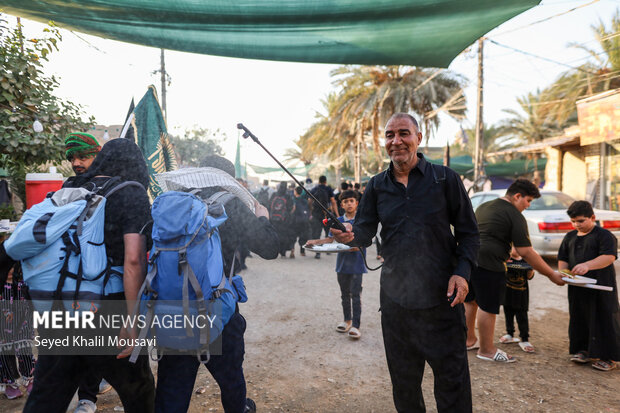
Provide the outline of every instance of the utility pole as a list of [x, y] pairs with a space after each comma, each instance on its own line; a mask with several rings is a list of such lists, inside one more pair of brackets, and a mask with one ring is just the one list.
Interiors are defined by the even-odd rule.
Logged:
[[23, 33], [22, 29], [21, 18], [19, 17], [17, 17], [17, 28], [19, 37], [20, 49], [20, 50], [23, 56], [24, 53], [24, 50]]
[[484, 38], [480, 38], [478, 41], [478, 75], [477, 104], [476, 131], [475, 138], [476, 138], [474, 162], [474, 182], [477, 182], [478, 178], [482, 175], [482, 168], [483, 134], [484, 130], [483, 117], [483, 46]]
[[164, 119], [167, 126], [167, 119], [166, 96], [166, 75], [164, 54], [164, 50], [162, 47], [161, 52], [161, 70], [160, 68], [161, 76], [161, 82], [162, 104], [162, 110], [164, 115]]

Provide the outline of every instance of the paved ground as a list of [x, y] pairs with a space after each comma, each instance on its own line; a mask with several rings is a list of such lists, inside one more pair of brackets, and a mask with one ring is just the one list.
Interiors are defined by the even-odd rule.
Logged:
[[[334, 270], [335, 254], [315, 261], [312, 256], [302, 257], [266, 261], [256, 258], [248, 260], [249, 270], [243, 273], [251, 300], [240, 307], [248, 322], [245, 369], [248, 382], [248, 395], [256, 401], [260, 412], [393, 412], [391, 389], [382, 342], [378, 309], [379, 271], [365, 275], [363, 292], [362, 339], [356, 342], [336, 332], [335, 327], [341, 318], [338, 287]], [[566, 288], [553, 285], [545, 277], [537, 275], [531, 283], [531, 341], [537, 350], [537, 354], [525, 354], [515, 345], [500, 345], [503, 349], [519, 357], [519, 361], [509, 366], [480, 361], [470, 352], [470, 365], [475, 412], [519, 411], [528, 412], [620, 412], [620, 370], [607, 373], [598, 372], [587, 366], [578, 366], [568, 361]], [[205, 387], [205, 392], [193, 396], [191, 412], [222, 412], [217, 385], [203, 367], [196, 383], [196, 388]], [[432, 372], [427, 368], [423, 385], [428, 412], [436, 411], [432, 390]], [[98, 404], [100, 412], [113, 412], [120, 404], [114, 391], [102, 396]], [[20, 411], [23, 400], [9, 401], [0, 399], [0, 412]], [[496, 337], [503, 334], [503, 317], [499, 316]], [[368, 262], [372, 267], [376, 262], [373, 256]]]

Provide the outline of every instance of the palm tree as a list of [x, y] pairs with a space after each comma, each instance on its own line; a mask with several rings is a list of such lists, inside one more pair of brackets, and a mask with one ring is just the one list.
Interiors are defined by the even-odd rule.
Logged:
[[368, 131], [371, 133], [374, 150], [379, 152], [379, 131], [394, 112], [412, 112], [418, 116], [427, 141], [439, 124], [438, 114], [443, 111], [458, 119], [463, 119], [466, 109], [463, 87], [466, 81], [463, 77], [442, 69], [430, 69], [406, 66], [354, 66], [346, 65], [333, 70], [331, 76], [337, 78], [334, 84], [341, 89], [336, 104], [336, 117], [331, 119], [332, 132], [346, 130], [351, 134], [359, 136]]
[[[330, 74], [335, 78], [334, 85], [338, 87], [338, 91], [329, 95], [324, 102], [325, 114], [317, 114], [317, 120], [300, 139], [300, 146], [311, 153], [324, 154], [338, 165], [346, 162], [353, 157], [356, 180], [360, 179], [363, 160], [366, 164], [366, 169], [382, 168], [385, 154], [379, 142], [380, 131], [387, 120], [394, 112], [407, 112], [417, 114], [427, 140], [439, 124], [438, 114], [443, 111], [456, 118], [463, 118], [466, 108], [463, 91], [464, 78], [447, 71], [438, 69], [428, 69], [405, 66], [340, 66]], [[367, 155], [362, 161], [362, 153]]]
[[591, 26], [602, 52], [577, 44], [568, 45], [585, 50], [594, 60], [562, 74], [553, 84], [543, 91], [544, 98], [543, 111], [552, 119], [560, 125], [568, 125], [577, 123], [576, 101], [584, 97], [612, 89], [620, 88], [620, 29], [620, 11], [616, 10], [611, 22], [611, 26], [608, 30], [602, 20], [596, 25]]
[[[483, 134], [483, 159], [487, 153], [495, 152], [506, 148], [510, 146], [514, 143], [514, 138], [506, 133], [505, 127], [500, 125], [486, 125], [485, 123]], [[453, 156], [465, 155], [465, 154], [469, 155], [473, 158], [475, 150], [475, 137], [476, 133], [475, 128], [469, 128], [467, 129], [463, 129], [458, 140], [451, 147], [451, 152], [453, 152]]]
[[556, 135], [561, 132], [562, 128], [557, 125], [549, 115], [544, 104], [543, 94], [539, 91], [534, 92], [516, 99], [522, 111], [511, 109], [504, 109], [504, 112], [512, 116], [508, 119], [504, 120], [501, 124], [503, 134], [516, 139], [521, 144], [537, 142], [549, 137]]

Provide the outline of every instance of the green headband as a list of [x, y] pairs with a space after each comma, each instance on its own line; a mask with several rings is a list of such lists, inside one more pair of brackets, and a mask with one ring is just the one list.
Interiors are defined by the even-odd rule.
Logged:
[[86, 133], [72, 133], [67, 136], [65, 140], [66, 153], [66, 157], [69, 161], [76, 155], [83, 157], [95, 157], [101, 148], [94, 136]]

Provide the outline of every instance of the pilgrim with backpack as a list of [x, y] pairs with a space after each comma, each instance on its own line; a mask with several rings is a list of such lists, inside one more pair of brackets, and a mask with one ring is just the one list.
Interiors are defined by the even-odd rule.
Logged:
[[[254, 212], [237, 196], [231, 196], [220, 186], [211, 186], [184, 193], [168, 191], [155, 200], [153, 207], [153, 247], [150, 258], [149, 274], [142, 298], [147, 302], [157, 293], [157, 300], [164, 298], [177, 304], [173, 310], [192, 315], [205, 314], [216, 315], [213, 328], [206, 331], [179, 329], [176, 337], [165, 337], [167, 347], [177, 346], [177, 348], [162, 348], [158, 355], [158, 375], [155, 408], [155, 413], [184, 412], [189, 408], [198, 369], [203, 363], [219, 385], [224, 412], [242, 413], [256, 411], [256, 404], [247, 397], [243, 367], [245, 320], [239, 311], [238, 303], [244, 301], [240, 277], [234, 276], [239, 265], [238, 248], [244, 243], [250, 250], [265, 259], [276, 259], [278, 251], [278, 236], [269, 220], [267, 209], [254, 200]], [[214, 154], [201, 161], [202, 168], [224, 171], [231, 185], [236, 185], [233, 163]], [[179, 214], [180, 209], [192, 212], [188, 215]], [[212, 351], [208, 348], [208, 343], [215, 343]], [[183, 302], [189, 303], [184, 309]]]

